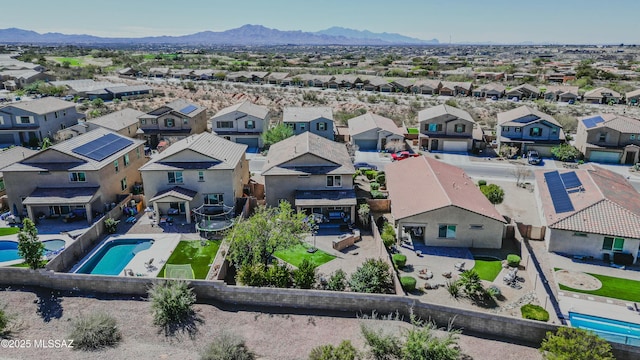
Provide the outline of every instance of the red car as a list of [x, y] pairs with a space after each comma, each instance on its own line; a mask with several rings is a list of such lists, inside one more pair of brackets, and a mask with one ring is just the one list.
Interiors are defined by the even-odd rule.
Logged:
[[400, 152], [392, 153], [391, 155], [393, 160], [396, 161], [397, 161], [405, 159], [412, 157], [416, 157], [420, 156], [419, 154], [415, 153], [411, 153], [407, 151], [398, 151]]

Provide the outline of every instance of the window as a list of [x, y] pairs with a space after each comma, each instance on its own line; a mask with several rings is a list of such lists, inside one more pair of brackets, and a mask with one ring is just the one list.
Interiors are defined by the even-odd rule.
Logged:
[[442, 124], [431, 123], [429, 124], [428, 125], [428, 131], [431, 132], [435, 132], [442, 131]]
[[198, 171], [198, 180], [199, 182], [203, 182], [205, 181], [204, 176], [204, 171]]
[[521, 130], [523, 130], [519, 127], [514, 127], [515, 134], [516, 133], [521, 133]]
[[328, 175], [326, 181], [326, 186], [329, 187], [341, 187], [341, 175]]
[[29, 116], [20, 116], [19, 119], [19, 123], [22, 124], [27, 124], [31, 123], [31, 120]]
[[298, 175], [298, 178], [309, 178], [310, 175], [308, 174], [302, 174]]
[[141, 156], [141, 154], [140, 147], [137, 147], [136, 149], [136, 153], [138, 160]]
[[157, 125], [158, 124], [158, 120], [156, 119], [152, 119], [152, 123], [153, 125]]
[[484, 225], [478, 224], [473, 224], [468, 227], [472, 230], [482, 230], [484, 227]]
[[287, 125], [293, 130], [295, 131], [296, 129], [296, 124], [294, 123], [288, 123]]
[[249, 120], [245, 121], [245, 128], [248, 129], [254, 129], [255, 127], [255, 121], [253, 120]]
[[231, 121], [218, 121], [217, 124], [217, 128], [233, 128], [233, 122]]
[[327, 123], [325, 122], [320, 122], [316, 124], [317, 126], [317, 130], [319, 131], [323, 131], [327, 130]]
[[530, 129], [530, 136], [539, 137], [542, 135], [542, 128], [538, 127], [534, 127]]
[[502, 131], [505, 132], [509, 132], [510, 130], [510, 128], [508, 127], [502, 127]]
[[118, 160], [116, 160], [114, 162], [114, 166], [116, 174], [118, 171], [119, 173], [119, 165]]
[[602, 250], [606, 250], [621, 251], [623, 250], [624, 244], [625, 239], [617, 237], [604, 237], [603, 245]]
[[165, 126], [168, 127], [175, 127], [175, 120], [171, 118], [167, 118], [169, 119], [165, 119]]
[[556, 128], [552, 128], [551, 130], [551, 134], [556, 134], [558, 129]]
[[301, 123], [299, 124], [299, 128], [301, 131], [305, 131], [306, 129], [306, 125], [305, 123]]
[[123, 162], [125, 167], [129, 165], [130, 163], [130, 161], [129, 154], [125, 154], [123, 158]]
[[146, 125], [146, 119], [140, 119], [141, 126], [142, 125]]
[[189, 119], [185, 118], [183, 120], [183, 125], [188, 125], [189, 123]]
[[177, 171], [173, 172], [168, 172], [168, 180], [169, 184], [182, 184], [183, 182], [183, 175], [181, 171]]
[[44, 121], [45, 121], [49, 120], [47, 119], [47, 115], [46, 114], [42, 117], [44, 117]]
[[575, 232], [574, 231], [573, 236], [583, 237], [587, 237], [588, 235], [585, 233], [579, 232]]
[[55, 118], [58, 118], [58, 112], [54, 112]]
[[224, 203], [223, 198], [223, 194], [218, 193], [216, 194], [204, 194], [204, 204], [207, 205], [221, 205]]
[[630, 140], [635, 140], [635, 134], [631, 134], [630, 136]]
[[127, 181], [126, 177], [122, 179], [120, 185], [121, 183], [121, 190], [124, 191], [127, 189]]
[[606, 139], [607, 133], [599, 133], [599, 137], [598, 141], [601, 142], [606, 142]]
[[455, 239], [456, 233], [456, 225], [439, 225], [439, 232], [438, 237], [441, 238], [446, 238]]
[[4, 190], [5, 189], [4, 180], [2, 179], [0, 179], [0, 191]]
[[0, 125], [4, 125], [4, 119], [1, 115], [0, 118]]
[[456, 124], [454, 130], [457, 133], [461, 133], [465, 132], [465, 128], [466, 128], [465, 124]]
[[83, 172], [73, 172], [69, 173], [69, 180], [72, 182], [85, 182], [86, 180], [86, 174]]

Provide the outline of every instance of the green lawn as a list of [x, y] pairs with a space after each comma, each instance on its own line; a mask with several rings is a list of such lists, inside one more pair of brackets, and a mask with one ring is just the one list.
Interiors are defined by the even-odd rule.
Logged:
[[58, 57], [54, 59], [62, 64], [62, 63], [66, 62], [69, 62], [69, 65], [73, 67], [80, 67], [84, 65], [82, 60], [78, 58], [72, 57]]
[[297, 267], [302, 263], [303, 259], [306, 259], [312, 263], [315, 268], [334, 259], [336, 257], [329, 254], [318, 249], [318, 250], [313, 253], [306, 252], [309, 246], [305, 244], [298, 244], [291, 248], [285, 250], [277, 251], [274, 255], [278, 258], [284, 261]]
[[0, 228], [0, 236], [3, 236], [16, 234], [21, 230], [17, 227], [7, 227], [5, 228]]
[[29, 268], [29, 265], [28, 264], [23, 262], [23, 263], [18, 264], [10, 265], [10, 267], [25, 268]]
[[[640, 302], [640, 281], [619, 278], [596, 274], [588, 273], [588, 274], [600, 280], [602, 284], [601, 288], [597, 290], [591, 291], [575, 289], [559, 284], [560, 289], [563, 290], [600, 296], [618, 299], [627, 301]], [[561, 269], [555, 268], [556, 271]]]
[[201, 245], [201, 241], [197, 240], [191, 240], [187, 241], [180, 241], [158, 275], [158, 277], [164, 277], [166, 264], [191, 264], [194, 274], [195, 279], [205, 279], [209, 271], [211, 265], [215, 258], [221, 242], [220, 240], [208, 241], [204, 247]]
[[490, 281], [494, 281], [497, 276], [500, 272], [502, 268], [501, 260], [489, 258], [482, 257], [474, 258], [475, 264], [473, 268], [479, 275], [482, 280]]

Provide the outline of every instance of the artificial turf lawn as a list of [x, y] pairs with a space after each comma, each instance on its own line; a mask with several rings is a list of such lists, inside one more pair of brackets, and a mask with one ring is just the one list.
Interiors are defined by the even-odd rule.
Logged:
[[65, 61], [69, 62], [69, 66], [75, 67], [79, 67], [83, 65], [83, 61], [80, 59], [76, 58], [64, 57], [56, 58], [61, 64], [65, 62]]
[[[625, 279], [590, 273], [586, 273], [601, 281], [602, 285], [601, 289], [590, 291], [571, 288], [565, 285], [559, 284], [559, 288], [563, 290], [600, 296], [635, 302], [640, 302], [640, 281]], [[562, 270], [557, 268], [556, 267], [555, 271]]]
[[306, 259], [312, 263], [315, 268], [334, 259], [336, 257], [318, 249], [313, 253], [307, 252], [308, 247], [303, 244], [298, 244], [288, 249], [275, 252], [275, 256], [280, 259], [294, 266], [299, 267], [303, 260]]
[[215, 258], [221, 242], [220, 240], [207, 240], [204, 248], [201, 244], [201, 241], [197, 240], [191, 240], [187, 241], [180, 241], [158, 275], [158, 277], [164, 277], [166, 264], [191, 264], [194, 274], [194, 279], [205, 279], [209, 271], [211, 265]]
[[20, 228], [16, 227], [2, 227], [4, 228], [0, 228], [0, 236], [10, 235], [17, 234], [20, 230]]
[[502, 264], [500, 260], [496, 259], [484, 258], [480, 257], [478, 258], [474, 258], [475, 264], [473, 268], [479, 275], [482, 280], [490, 281], [490, 282], [494, 281], [497, 276], [500, 272], [502, 268]]

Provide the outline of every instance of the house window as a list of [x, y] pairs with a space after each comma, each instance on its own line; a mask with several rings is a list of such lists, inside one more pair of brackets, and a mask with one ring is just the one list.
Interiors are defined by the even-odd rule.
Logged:
[[167, 118], [169, 119], [165, 119], [165, 126], [168, 127], [174, 127], [175, 125], [175, 120], [171, 118]]
[[508, 127], [502, 127], [502, 131], [505, 132], [509, 132], [510, 130], [510, 128]]
[[298, 124], [300, 125], [299, 128], [301, 131], [305, 131], [306, 129], [306, 124], [304, 123], [300, 123], [302, 124]]
[[302, 174], [298, 175], [298, 178], [309, 178], [310, 175], [308, 174]]
[[321, 122], [317, 123], [317, 130], [319, 131], [323, 131], [327, 130], [327, 123], [325, 122]]
[[119, 171], [119, 165], [118, 160], [115, 160], [114, 163], [115, 172], [118, 173]]
[[514, 127], [514, 132], [517, 133], [521, 133], [521, 130], [523, 130], [519, 127]]
[[124, 191], [127, 189], [127, 180], [125, 176], [121, 181], [121, 190]]
[[19, 123], [22, 124], [27, 124], [31, 123], [30, 118], [29, 116], [23, 116], [19, 117]]
[[287, 124], [291, 129], [295, 131], [296, 129], [296, 124], [294, 123], [290, 123], [288, 124]]
[[599, 133], [599, 137], [598, 141], [601, 142], [606, 142], [606, 139], [607, 133], [602, 132], [604, 133]]
[[245, 128], [248, 129], [254, 129], [255, 127], [255, 121], [253, 120], [249, 120], [245, 121]]
[[4, 190], [5, 189], [4, 180], [2, 179], [0, 179], [0, 191]]
[[586, 233], [580, 232], [575, 232], [574, 231], [573, 236], [583, 237], [587, 237], [588, 235]]
[[130, 161], [129, 154], [125, 154], [123, 158], [124, 165], [125, 167], [129, 165], [130, 163]]
[[152, 119], [152, 123], [153, 125], [157, 125], [158, 124], [158, 120], [156, 119]]
[[1, 115], [0, 118], [0, 125], [4, 125], [4, 119]]
[[461, 133], [465, 132], [465, 128], [466, 128], [465, 124], [456, 124], [454, 130], [457, 133]]
[[173, 172], [168, 172], [168, 180], [169, 184], [182, 184], [183, 182], [183, 175], [181, 171], [177, 171]]
[[540, 137], [542, 134], [542, 128], [538, 127], [534, 127], [530, 129], [530, 136], [536, 137]]
[[329, 187], [341, 187], [341, 175], [328, 175], [326, 179], [326, 186]]
[[602, 245], [602, 250], [617, 251], [622, 251], [624, 246], [624, 243], [625, 239], [623, 238], [615, 237], [604, 237], [603, 246]]
[[58, 118], [58, 112], [54, 112], [55, 118]]
[[428, 125], [428, 131], [431, 132], [437, 132], [442, 130], [442, 124], [431, 123], [429, 124]]
[[552, 128], [551, 130], [551, 134], [556, 134], [558, 129], [556, 128]]
[[485, 225], [477, 224], [474, 224], [470, 225], [469, 229], [474, 230], [483, 230], [484, 226]]
[[86, 174], [83, 172], [73, 172], [69, 173], [69, 180], [72, 182], [85, 182], [86, 180]]
[[231, 121], [218, 121], [217, 124], [217, 128], [233, 128], [233, 122]]
[[198, 171], [198, 180], [199, 182], [203, 182], [205, 181], [204, 176], [204, 171]]
[[141, 154], [140, 147], [137, 147], [136, 149], [136, 153], [138, 160], [141, 156]]
[[47, 121], [47, 116], [45, 113], [44, 117], [44, 121]]
[[439, 225], [439, 230], [438, 237], [440, 238], [444, 238], [455, 239], [456, 235], [456, 225], [452, 225], [442, 224], [444, 225]]
[[189, 123], [189, 119], [185, 118], [183, 120], [183, 125], [188, 125]]
[[223, 200], [223, 194], [219, 193], [215, 194], [204, 194], [204, 204], [207, 205], [221, 205], [224, 203]]
[[630, 136], [630, 140], [635, 140], [635, 134], [631, 134]]
[[142, 125], [146, 125], [146, 119], [140, 119], [141, 126]]

